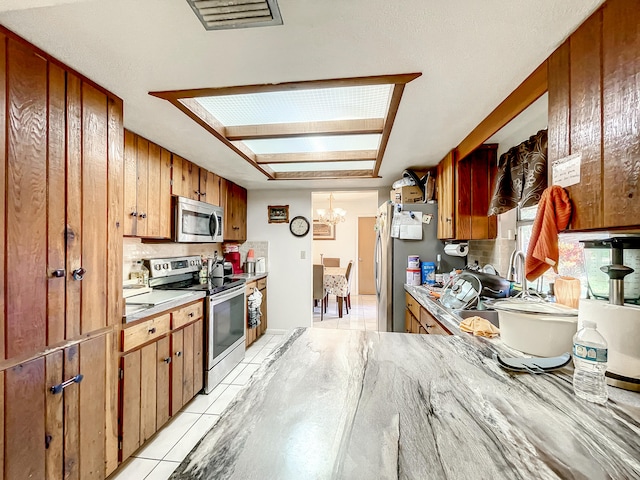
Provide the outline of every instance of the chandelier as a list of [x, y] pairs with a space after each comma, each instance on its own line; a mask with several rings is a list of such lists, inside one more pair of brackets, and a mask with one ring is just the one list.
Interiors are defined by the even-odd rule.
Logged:
[[345, 222], [345, 217], [347, 212], [343, 209], [339, 208], [333, 208], [332, 204], [333, 196], [332, 192], [329, 197], [329, 210], [321, 209], [317, 209], [318, 218], [318, 222], [326, 224], [335, 225], [340, 222]]

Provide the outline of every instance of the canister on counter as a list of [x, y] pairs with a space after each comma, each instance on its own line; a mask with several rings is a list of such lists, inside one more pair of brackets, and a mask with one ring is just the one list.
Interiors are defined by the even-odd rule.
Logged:
[[431, 285], [435, 284], [435, 273], [436, 267], [434, 262], [421, 262], [421, 280], [422, 284]]
[[407, 285], [415, 286], [419, 286], [420, 284], [421, 277], [421, 273], [420, 269], [409, 269], [409, 267], [406, 271], [406, 281]]
[[408, 258], [408, 263], [407, 268], [410, 269], [419, 270], [420, 268], [420, 259], [419, 255], [409, 255]]

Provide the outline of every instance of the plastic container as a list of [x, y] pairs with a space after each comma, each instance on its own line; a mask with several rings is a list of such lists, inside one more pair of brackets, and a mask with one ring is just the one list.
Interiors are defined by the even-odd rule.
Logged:
[[417, 255], [409, 255], [408, 257], [408, 261], [407, 268], [412, 269], [420, 269], [420, 257]]
[[501, 338], [507, 346], [532, 355], [544, 357], [555, 357], [572, 350], [573, 342], [573, 336], [577, 330], [578, 311], [556, 303], [551, 303], [512, 299], [513, 300], [496, 301], [492, 307], [498, 311]]
[[606, 340], [597, 330], [596, 323], [590, 320], [582, 320], [582, 327], [573, 338], [573, 354], [574, 368], [573, 385], [576, 396], [585, 400], [596, 403], [605, 403], [608, 397], [605, 373], [607, 368], [608, 354], [608, 346]]
[[418, 269], [409, 269], [409, 267], [406, 271], [406, 275], [407, 285], [415, 286], [419, 286], [420, 285], [421, 275], [421, 271]]
[[421, 262], [421, 278], [422, 284], [431, 285], [435, 284], [435, 273], [436, 267], [434, 262]]

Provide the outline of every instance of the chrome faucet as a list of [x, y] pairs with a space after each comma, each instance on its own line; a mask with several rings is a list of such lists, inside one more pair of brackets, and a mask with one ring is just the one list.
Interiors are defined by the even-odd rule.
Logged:
[[525, 256], [523, 252], [517, 249], [512, 252], [509, 262], [508, 275], [508, 280], [522, 285], [524, 289], [526, 279], [525, 278]]

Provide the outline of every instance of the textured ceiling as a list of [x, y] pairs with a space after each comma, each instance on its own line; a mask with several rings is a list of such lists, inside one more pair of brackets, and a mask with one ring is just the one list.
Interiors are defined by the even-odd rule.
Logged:
[[[89, 0], [67, 3], [63, 0], [26, 0], [9, 2], [10, 11], [0, 7], [0, 23], [124, 99], [126, 127], [177, 153], [248, 188], [361, 188], [391, 185], [406, 167], [434, 165], [469, 133], [495, 107], [601, 4], [603, 0], [437, 0], [403, 0], [397, 3], [386, 0], [279, 0], [284, 26], [215, 31], [205, 31], [185, 0]], [[261, 174], [170, 104], [147, 94], [151, 91], [272, 83], [413, 72], [422, 72], [422, 76], [407, 85], [380, 170], [381, 179], [360, 180], [268, 182]]]

